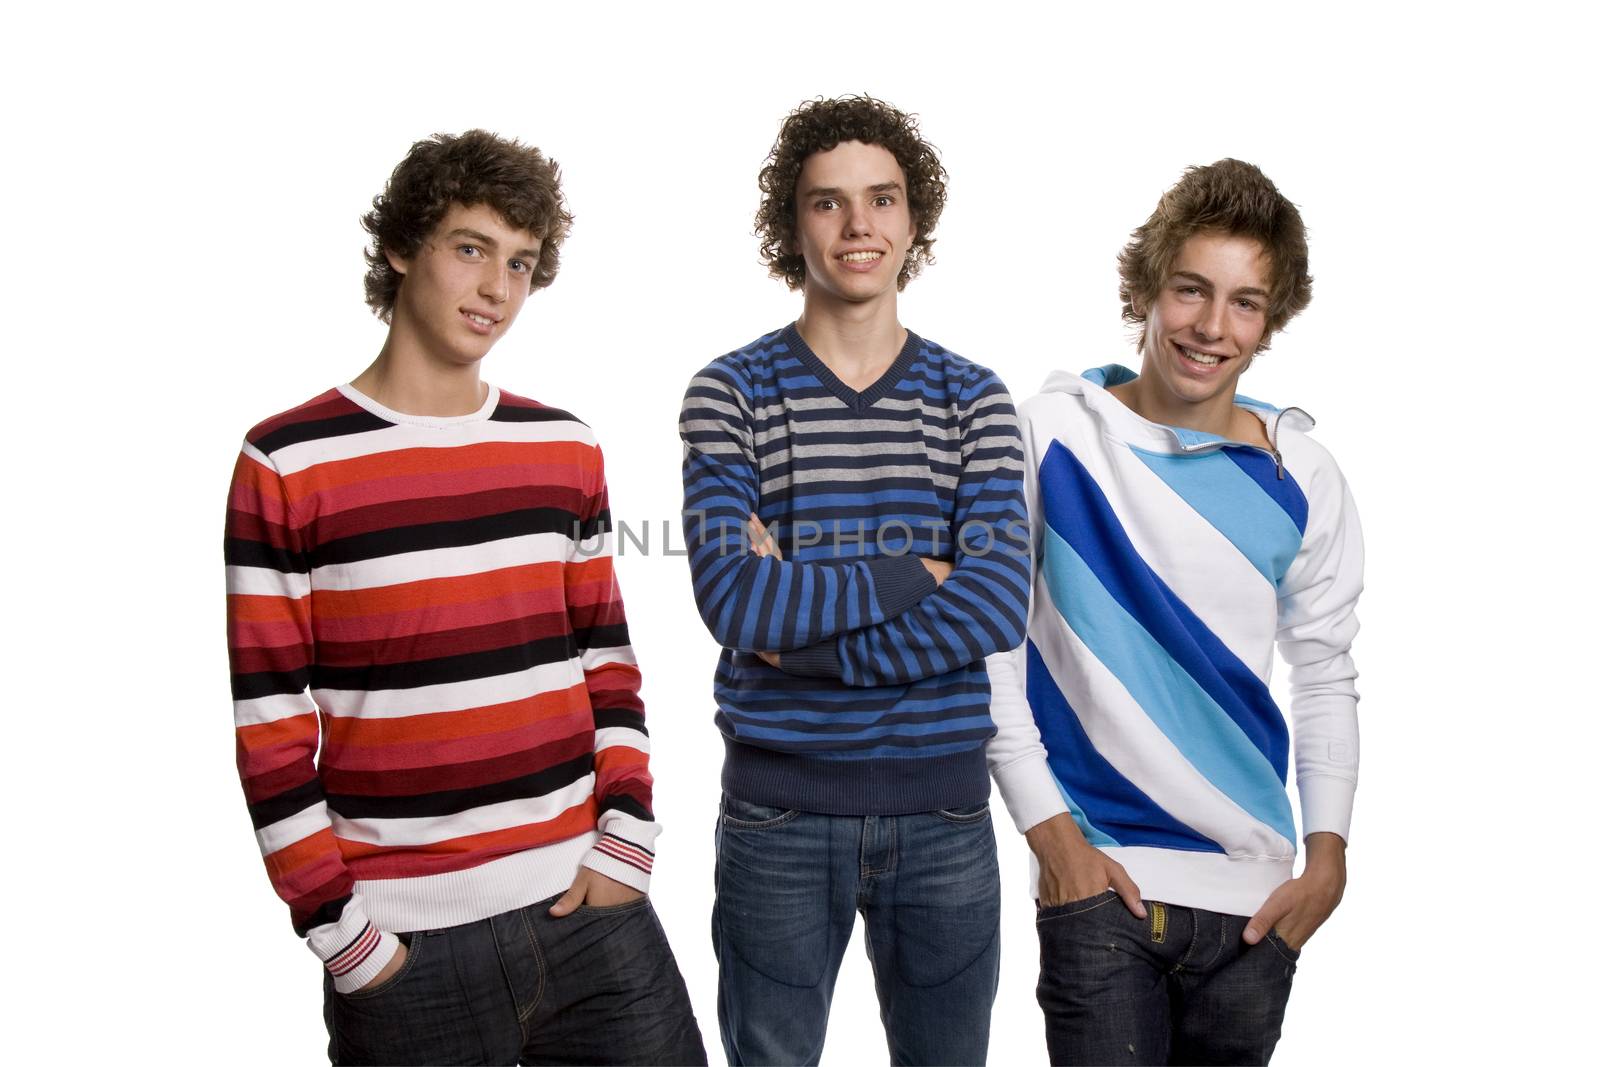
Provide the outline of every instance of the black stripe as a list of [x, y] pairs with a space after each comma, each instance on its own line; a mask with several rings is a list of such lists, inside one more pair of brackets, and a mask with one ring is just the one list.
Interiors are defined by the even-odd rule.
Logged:
[[304, 938], [312, 928], [332, 923], [336, 923], [340, 920], [344, 906], [350, 901], [352, 895], [348, 893], [321, 905], [309, 916], [293, 925], [297, 933]]
[[230, 681], [233, 699], [237, 701], [276, 695], [301, 693], [306, 689], [310, 679], [310, 672], [304, 667], [291, 671], [263, 671], [231, 675]]
[[251, 442], [254, 447], [268, 455], [277, 450], [287, 446], [314, 440], [344, 436], [386, 428], [393, 424], [370, 412], [363, 410], [329, 418], [295, 423], [271, 432]]
[[643, 714], [632, 709], [616, 708], [606, 708], [593, 711], [594, 727], [597, 730], [609, 728], [626, 728], [633, 729], [648, 736]]
[[310, 676], [314, 688], [362, 691], [405, 689], [504, 675], [577, 657], [577, 650], [568, 635], [560, 634], [507, 647], [424, 660], [387, 664], [371, 664], [348, 667], [334, 667], [318, 664], [312, 666]]
[[982, 741], [992, 736], [996, 730], [992, 727], [925, 735], [909, 736], [891, 735], [851, 741], [843, 741], [830, 735], [819, 735], [816, 742], [775, 741], [763, 738], [759, 740], [759, 746], [770, 750], [795, 753], [832, 753], [842, 755], [853, 750], [868, 749], [884, 745], [890, 745], [910, 750], [929, 745], [943, 744], [968, 740]]
[[653, 858], [656, 857], [654, 851], [642, 845], [622, 837], [612, 832], [606, 832], [603, 836], [614, 840], [629, 847], [633, 848]]
[[319, 567], [432, 549], [453, 548], [539, 533], [559, 533], [571, 538], [579, 525], [579, 516], [569, 510], [550, 507], [537, 507], [459, 520], [451, 520], [386, 529], [335, 539], [314, 549], [310, 555], [311, 566]]
[[320, 779], [313, 778], [299, 786], [249, 805], [249, 813], [254, 829], [259, 830], [312, 807], [324, 797]]
[[226, 565], [271, 569], [283, 573], [307, 573], [310, 566], [302, 555], [252, 539], [228, 537], [224, 539], [224, 561]]
[[566, 411], [553, 408], [536, 408], [511, 405], [501, 402], [490, 417], [490, 421], [505, 422], [551, 422], [568, 421], [583, 425], [587, 425]]
[[630, 642], [626, 622], [574, 630], [574, 641], [579, 649], [610, 648], [627, 646]]
[[363, 925], [363, 926], [358, 934], [349, 942], [335, 953], [328, 957], [328, 961], [330, 962], [347, 952], [366, 935], [367, 930], [371, 928], [370, 921]]
[[360, 819], [443, 817], [494, 804], [543, 796], [562, 789], [592, 772], [594, 756], [592, 752], [586, 752], [573, 759], [537, 772], [500, 782], [464, 789], [443, 791], [411, 796], [372, 796], [330, 793], [327, 797], [329, 808], [345, 818]]
[[653, 822], [654, 818], [649, 809], [633, 797], [625, 794], [616, 794], [599, 799], [598, 810], [602, 813], [608, 810], [615, 810], [647, 822]]

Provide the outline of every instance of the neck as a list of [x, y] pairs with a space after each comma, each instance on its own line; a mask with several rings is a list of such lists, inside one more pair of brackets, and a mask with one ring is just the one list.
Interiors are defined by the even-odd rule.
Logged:
[[883, 298], [860, 303], [845, 302], [807, 289], [803, 312], [796, 322], [796, 327], [812, 351], [838, 377], [853, 388], [868, 386], [889, 368], [905, 344], [907, 333], [898, 321], [896, 294], [892, 291]]
[[410, 415], [444, 417], [472, 414], [480, 409], [487, 397], [487, 389], [480, 380], [478, 362], [459, 364], [430, 355], [411, 334], [396, 323], [377, 357], [351, 384], [358, 390], [391, 410]]
[[1114, 395], [1143, 418], [1155, 423], [1210, 433], [1220, 436], [1228, 436], [1233, 424], [1233, 391], [1218, 395], [1200, 403], [1190, 403], [1178, 400], [1158, 388], [1153, 374], [1142, 372], [1139, 377], [1112, 389]]

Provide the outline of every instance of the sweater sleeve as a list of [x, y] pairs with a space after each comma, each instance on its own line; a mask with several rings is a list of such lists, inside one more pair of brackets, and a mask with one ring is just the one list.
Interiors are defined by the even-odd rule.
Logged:
[[831, 641], [781, 656], [781, 668], [792, 674], [840, 678], [846, 685], [867, 687], [904, 683], [943, 674], [1018, 646], [1024, 636], [1028, 596], [1030, 538], [1024, 496], [1022, 453], [1015, 410], [1002, 382], [984, 370], [963, 388], [961, 400], [962, 462], [953, 524], [955, 558], [952, 572], [936, 590], [887, 623], [864, 624]]
[[318, 710], [308, 692], [315, 647], [311, 617], [311, 568], [303, 534], [297, 525], [282, 477], [267, 456], [247, 442], [233, 472], [225, 531], [227, 623], [238, 767], [256, 837], [275, 891], [289, 906], [294, 927], [328, 969], [339, 992], [354, 992], [378, 974], [399, 948], [394, 934], [378, 930], [366, 919], [363, 904], [335, 839], [315, 761], [319, 740]]
[[741, 651], [785, 651], [822, 641], [851, 629], [885, 622], [933, 592], [937, 582], [915, 556], [897, 556], [870, 560], [799, 562], [759, 556], [749, 548], [748, 518], [759, 510], [759, 473], [750, 397], [732, 369], [714, 364], [692, 380], [684, 400], [679, 427], [684, 447], [684, 533], [697, 606], [710, 632], [723, 647]]
[[1305, 487], [1308, 519], [1300, 550], [1280, 584], [1278, 648], [1290, 668], [1290, 703], [1297, 778], [1305, 834], [1329, 830], [1348, 840], [1359, 761], [1356, 676], [1351, 647], [1359, 626], [1354, 610], [1362, 588], [1364, 556], [1360, 524], [1350, 492], [1338, 468], [1320, 447], [1306, 441], [1303, 447], [1317, 450], [1319, 461]]
[[[1024, 833], [1034, 826], [1070, 810], [1048, 765], [1048, 754], [1027, 697], [1026, 684], [1026, 642], [1017, 648], [989, 655], [986, 660], [986, 670], [991, 690], [990, 712], [997, 732], [986, 744], [987, 765], [1018, 831]], [[1024, 417], [1022, 421], [1024, 492], [1032, 530], [1037, 531], [1039, 525], [1031, 522], [1039, 515], [1037, 466], [1031, 445], [1032, 437]], [[1037, 543], [1031, 544], [1029, 589], [1032, 589], [1032, 562], [1037, 559]]]
[[594, 798], [597, 806], [599, 838], [581, 864], [642, 892], [648, 892], [659, 827], [652, 812], [652, 780], [648, 760], [650, 748], [640, 693], [640, 674], [631, 645], [620, 591], [615, 577], [613, 531], [602, 456], [597, 446], [586, 474], [578, 530], [563, 571], [567, 610], [594, 720]]

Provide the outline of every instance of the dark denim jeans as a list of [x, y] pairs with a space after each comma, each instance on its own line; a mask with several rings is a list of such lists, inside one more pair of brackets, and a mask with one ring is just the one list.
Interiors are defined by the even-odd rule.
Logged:
[[1136, 919], [1114, 892], [1038, 911], [1037, 924], [1042, 952], [1038, 998], [1044, 1014], [1051, 1064], [1266, 1064], [1276, 1046], [1299, 955], [1273, 932], [1253, 947], [1241, 940], [1248, 918], [1146, 900], [1147, 919]]
[[546, 914], [552, 899], [473, 923], [407, 935], [409, 955], [398, 973], [378, 988], [342, 996], [326, 981], [324, 1014], [330, 1037], [329, 1061], [338, 1064], [706, 1064], [706, 1055], [682, 978], [648, 897], [610, 908], [583, 908], [559, 920]]
[[988, 807], [897, 816], [829, 816], [754, 805], [725, 796], [718, 831], [713, 943], [719, 962], [719, 1021], [729, 1064], [818, 1064], [834, 985], [858, 910], [866, 922], [867, 946], [893, 1064], [983, 1064], [999, 968], [999, 874]]

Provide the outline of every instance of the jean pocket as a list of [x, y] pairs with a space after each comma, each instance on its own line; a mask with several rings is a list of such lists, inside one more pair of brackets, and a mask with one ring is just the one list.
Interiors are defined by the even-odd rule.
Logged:
[[978, 805], [952, 809], [939, 809], [933, 813], [944, 821], [956, 824], [969, 824], [983, 822], [989, 818], [990, 810], [988, 801]]
[[1094, 910], [1119, 899], [1117, 892], [1109, 888], [1090, 897], [1048, 906], [1039, 906], [1036, 915], [1036, 923], [1054, 919], [1078, 915]]
[[348, 1000], [365, 1000], [379, 996], [396, 988], [414, 970], [423, 945], [429, 939], [411, 935], [408, 942], [402, 934], [402, 943], [406, 944], [407, 956], [398, 971], [376, 987], [367, 987], [345, 994], [337, 994]]
[[1269, 931], [1266, 939], [1285, 960], [1296, 964], [1301, 955], [1301, 950], [1293, 948], [1284, 941], [1275, 929]]
[[645, 894], [637, 898], [617, 904], [600, 906], [586, 904], [580, 904], [576, 910], [575, 914], [584, 914], [594, 917], [601, 917], [609, 915], [624, 914], [628, 912], [642, 909], [649, 905], [649, 897]]
[[748, 831], [770, 829], [787, 823], [800, 814], [799, 810], [752, 803], [723, 794], [721, 821], [725, 828]]

